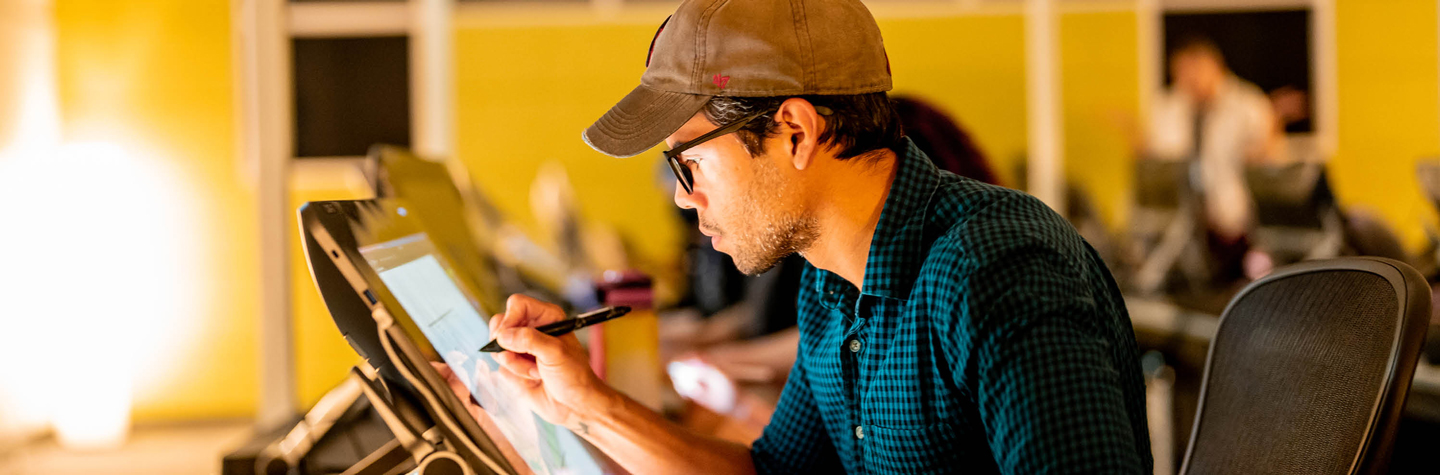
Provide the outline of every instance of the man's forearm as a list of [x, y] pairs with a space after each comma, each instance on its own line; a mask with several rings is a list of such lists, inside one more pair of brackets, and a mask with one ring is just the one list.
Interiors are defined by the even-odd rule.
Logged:
[[589, 441], [631, 473], [640, 474], [754, 474], [754, 468], [749, 449], [741, 445], [696, 434], [665, 419], [654, 411], [611, 389], [603, 402], [588, 410], [569, 429]]

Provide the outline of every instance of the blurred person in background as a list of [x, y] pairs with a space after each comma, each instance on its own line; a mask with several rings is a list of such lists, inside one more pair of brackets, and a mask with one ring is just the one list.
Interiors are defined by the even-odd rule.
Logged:
[[1230, 72], [1219, 49], [1208, 37], [1188, 37], [1172, 50], [1169, 61], [1173, 85], [1157, 99], [1151, 112], [1142, 157], [1161, 160], [1189, 161], [1192, 186], [1200, 197], [1200, 217], [1204, 222], [1206, 244], [1215, 267], [1213, 275], [1218, 285], [1242, 278], [1244, 258], [1251, 247], [1247, 235], [1254, 223], [1253, 202], [1245, 181], [1245, 166], [1250, 163], [1278, 162], [1284, 160], [1285, 146], [1272, 103], [1262, 90]]

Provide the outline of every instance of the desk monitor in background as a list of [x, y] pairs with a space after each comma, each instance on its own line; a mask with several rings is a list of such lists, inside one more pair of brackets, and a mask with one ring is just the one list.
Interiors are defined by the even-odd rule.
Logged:
[[[459, 280], [447, 254], [436, 248], [423, 227], [400, 202], [385, 200], [310, 202], [301, 211], [302, 225], [343, 273], [352, 294], [361, 297], [380, 318], [356, 312], [331, 314], [351, 345], [374, 366], [391, 364], [413, 370], [424, 389], [449, 394], [449, 390], [425, 360], [443, 360], [464, 382], [483, 409], [480, 420], [473, 420], [454, 397], [437, 409], [466, 422], [468, 436], [493, 441], [493, 451], [518, 473], [555, 474], [598, 474], [619, 472], [618, 467], [570, 431], [541, 420], [516, 393], [497, 379], [498, 363], [478, 350], [490, 340], [487, 314]], [[363, 339], [365, 326], [383, 325], [386, 313], [402, 331], [379, 332], [379, 338]], [[386, 349], [386, 334], [405, 341], [387, 342], [396, 348]], [[405, 354], [404, 347], [417, 349], [417, 354]]]
[[415, 219], [424, 227], [433, 245], [445, 249], [458, 272], [454, 275], [480, 304], [485, 314], [499, 313], [508, 294], [528, 291], [515, 270], [502, 264], [494, 257], [499, 231], [505, 222], [500, 214], [480, 192], [469, 186], [468, 173], [454, 160], [446, 162], [427, 160], [402, 147], [377, 145], [370, 149], [367, 159], [367, 178], [375, 190], [376, 198], [398, 200], [407, 203], [408, 218]]
[[367, 155], [367, 177], [374, 189], [377, 198], [404, 201], [411, 214], [426, 228], [432, 244], [446, 251], [459, 272], [454, 275], [478, 301], [486, 314], [498, 313], [509, 294], [525, 293], [568, 306], [565, 283], [573, 271], [555, 252], [536, 244], [517, 227], [510, 224], [483, 192], [458, 160], [433, 160], [422, 157], [403, 147], [376, 144]]

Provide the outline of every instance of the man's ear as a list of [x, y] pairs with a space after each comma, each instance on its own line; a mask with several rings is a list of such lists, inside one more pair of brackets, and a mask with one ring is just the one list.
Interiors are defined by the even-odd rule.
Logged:
[[817, 139], [825, 124], [822, 118], [811, 103], [801, 98], [790, 98], [783, 102], [773, 117], [779, 123], [783, 148], [790, 157], [793, 165], [797, 170], [803, 170], [810, 166], [816, 158], [820, 147]]

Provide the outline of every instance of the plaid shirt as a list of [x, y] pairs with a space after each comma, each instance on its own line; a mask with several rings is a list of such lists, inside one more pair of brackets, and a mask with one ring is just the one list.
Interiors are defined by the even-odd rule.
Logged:
[[1147, 473], [1151, 471], [1143, 382], [1133, 331], [1117, 287], [1100, 258], [1064, 219], [1030, 196], [938, 170], [908, 139], [869, 250], [862, 292], [836, 274], [806, 265], [797, 304], [801, 339], [798, 356], [771, 422], [751, 450], [759, 473], [1068, 473]]

